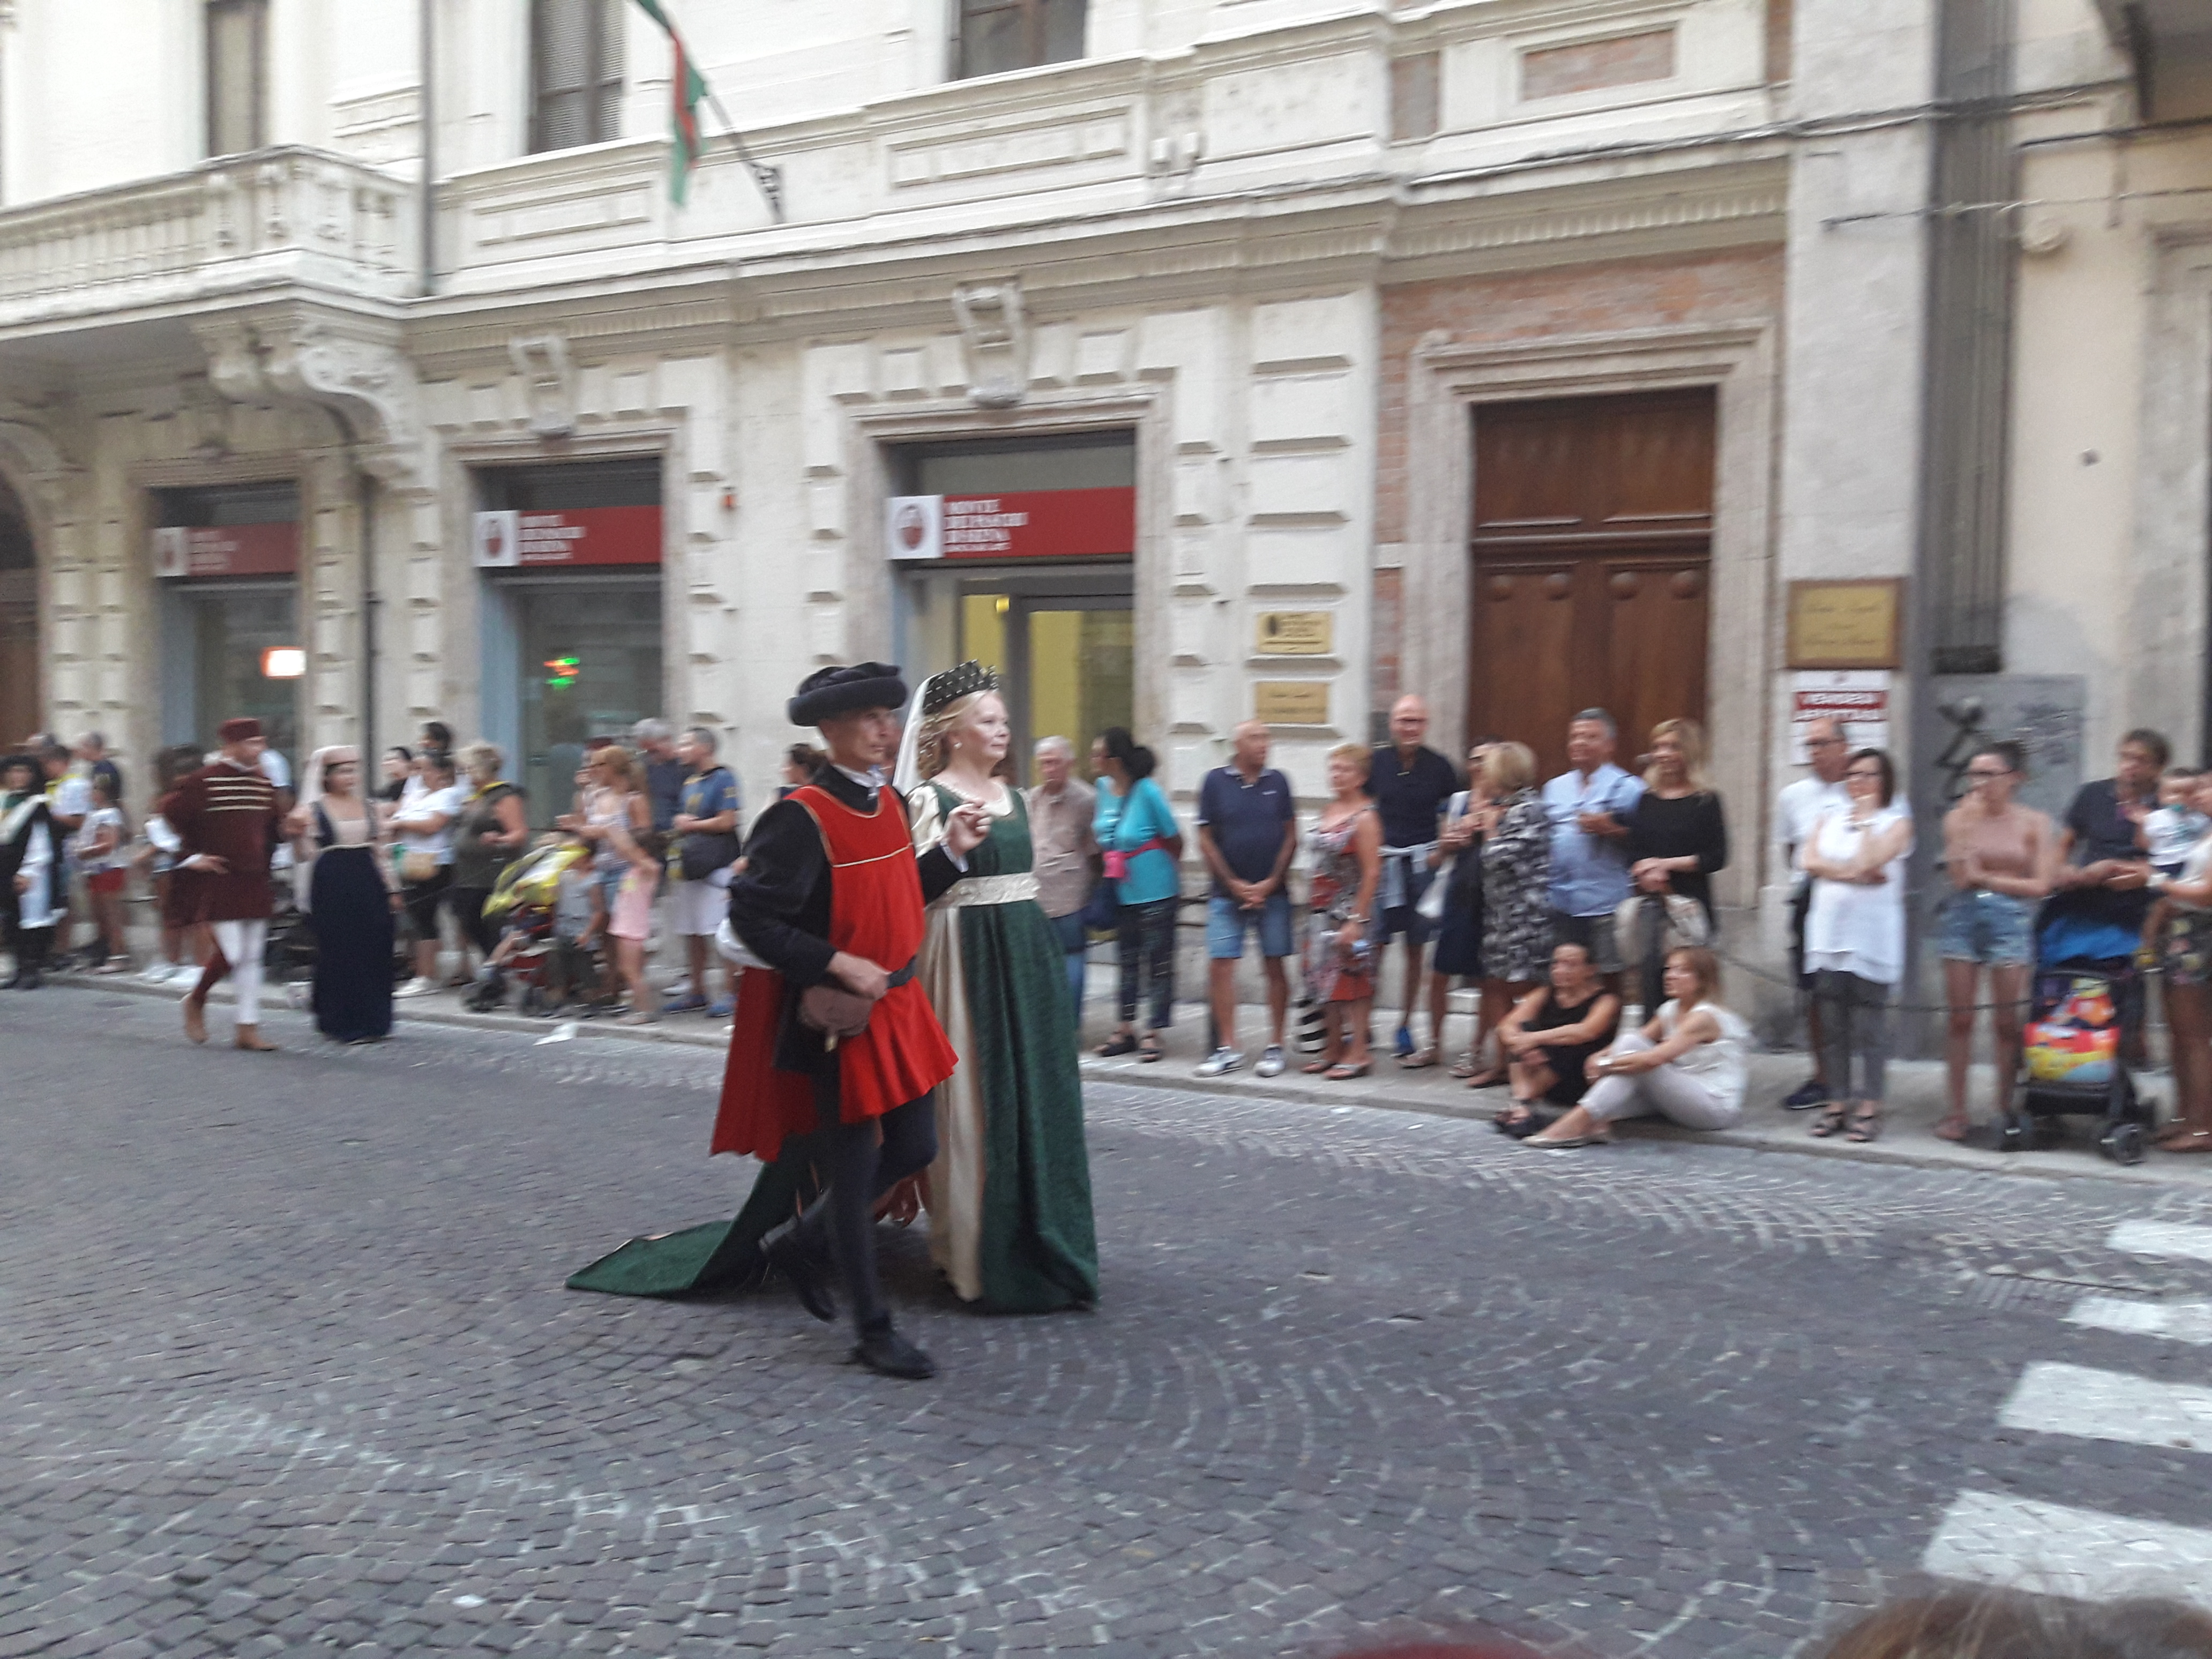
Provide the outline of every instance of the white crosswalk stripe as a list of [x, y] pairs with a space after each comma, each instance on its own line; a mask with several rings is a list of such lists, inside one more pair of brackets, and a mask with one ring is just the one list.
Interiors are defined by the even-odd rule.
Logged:
[[2124, 1254], [2212, 1261], [2212, 1226], [2195, 1225], [2138, 1220], [2118, 1224], [2107, 1238], [2108, 1248]]
[[[1950, 1505], [1922, 1559], [1923, 1569], [1936, 1577], [2091, 1600], [2138, 1595], [2179, 1596], [2212, 1610], [2212, 1530], [1983, 1492], [1967, 1491]], [[2057, 1363], [2035, 1363], [2027, 1367], [1999, 1413], [2004, 1426], [2033, 1432], [2141, 1445], [2172, 1453], [2212, 1452], [2212, 1388], [2170, 1383], [2124, 1372]], [[2066, 1316], [2073, 1326], [2203, 1346], [2212, 1345], [2212, 1301], [2155, 1302], [2093, 1296], [2080, 1299]], [[2117, 1253], [2164, 1259], [2212, 1261], [2212, 1227], [2133, 1220], [2116, 1226], [2106, 1242]]]
[[1923, 1569], [1936, 1577], [2092, 1600], [2139, 1595], [2180, 1597], [2212, 1609], [2212, 1531], [1988, 1493], [1967, 1492], [1951, 1505], [1923, 1559]]
[[2212, 1300], [2160, 1303], [2101, 1297], [2085, 1297], [2067, 1315], [2068, 1322], [2124, 1334], [2147, 1335], [2200, 1346], [2212, 1345]]
[[2165, 1383], [2130, 1374], [2061, 1364], [2031, 1364], [2001, 1410], [2000, 1419], [2006, 1426], [2041, 1432], [2191, 1451], [2212, 1451], [2212, 1389]]

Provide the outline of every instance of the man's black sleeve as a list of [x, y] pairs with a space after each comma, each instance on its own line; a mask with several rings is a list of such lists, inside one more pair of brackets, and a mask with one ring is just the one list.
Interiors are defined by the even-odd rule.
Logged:
[[745, 846], [746, 869], [732, 882], [728, 909], [732, 929], [748, 949], [794, 986], [804, 988], [827, 982], [834, 947], [813, 927], [827, 927], [827, 904], [809, 905], [826, 883], [829, 863], [817, 822], [802, 806], [780, 801], [761, 815]]

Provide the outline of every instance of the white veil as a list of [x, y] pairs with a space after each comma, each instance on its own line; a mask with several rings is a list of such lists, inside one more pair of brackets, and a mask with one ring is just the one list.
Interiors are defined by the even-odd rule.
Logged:
[[926, 677], [914, 690], [892, 775], [892, 784], [902, 799], [909, 796], [924, 780], [921, 775], [919, 761], [919, 742], [926, 717], [923, 712], [927, 692], [937, 674]]

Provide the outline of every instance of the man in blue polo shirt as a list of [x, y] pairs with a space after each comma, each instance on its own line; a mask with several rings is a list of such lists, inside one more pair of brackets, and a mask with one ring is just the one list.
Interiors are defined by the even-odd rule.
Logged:
[[1258, 1076], [1273, 1078], [1285, 1069], [1284, 1038], [1288, 1002], [1288, 981], [1285, 961], [1295, 950], [1291, 909], [1284, 879], [1297, 842], [1293, 791], [1285, 775], [1267, 768], [1271, 738], [1265, 724], [1251, 720], [1235, 728], [1232, 763], [1209, 771], [1200, 787], [1197, 815], [1199, 846], [1214, 880], [1207, 912], [1210, 993], [1218, 1046], [1196, 1069], [1200, 1077], [1218, 1077], [1242, 1067], [1244, 1057], [1237, 1046], [1235, 972], [1252, 927], [1259, 932], [1269, 999], [1270, 1039], [1255, 1071]]
[[1623, 969], [1614, 934], [1614, 911], [1630, 893], [1627, 817], [1644, 789], [1641, 781], [1613, 763], [1618, 729], [1611, 714], [1594, 707], [1573, 716], [1566, 741], [1571, 769], [1545, 784], [1540, 796], [1551, 829], [1549, 889], [1553, 943], [1583, 945], [1601, 974], [1613, 977]]

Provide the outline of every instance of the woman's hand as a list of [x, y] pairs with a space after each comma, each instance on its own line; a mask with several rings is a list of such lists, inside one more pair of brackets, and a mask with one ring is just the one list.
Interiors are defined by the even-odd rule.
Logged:
[[1632, 867], [1632, 875], [1639, 889], [1646, 893], [1661, 894], [1671, 891], [1671, 872], [1665, 860], [1655, 858], [1640, 860]]
[[987, 838], [989, 831], [986, 809], [975, 802], [964, 802], [951, 812], [946, 821], [945, 846], [953, 857], [963, 859]]

